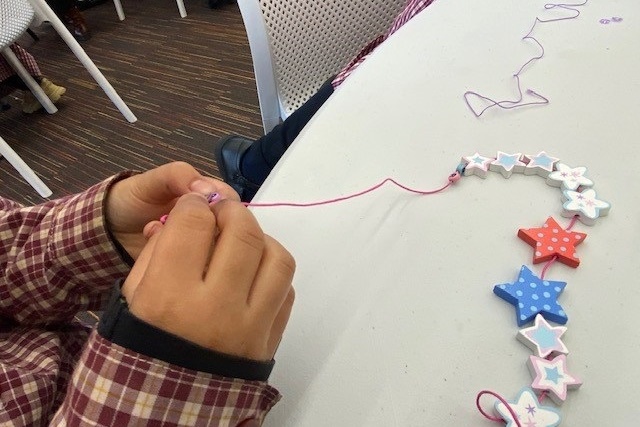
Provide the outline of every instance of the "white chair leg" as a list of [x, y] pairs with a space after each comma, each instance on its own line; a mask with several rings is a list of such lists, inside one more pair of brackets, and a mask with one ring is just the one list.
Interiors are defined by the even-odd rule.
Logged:
[[120, 0], [113, 0], [119, 20], [122, 21], [126, 18], [125, 17], [122, 5]]
[[42, 105], [48, 113], [52, 114], [58, 111], [52, 102], [40, 86], [27, 71], [11, 49], [8, 47], [1, 51], [2, 55], [6, 58], [8, 62]]
[[100, 86], [112, 102], [129, 122], [133, 123], [138, 120], [104, 76], [91, 60], [84, 50], [57, 16], [44, 0], [29, 0], [30, 3], [36, 5], [45, 14], [47, 19], [76, 56]]
[[43, 198], [51, 197], [52, 192], [36, 174], [0, 136], [0, 152], [7, 160], [21, 175]]
[[180, 14], [182, 18], [185, 18], [187, 15], [186, 9], [183, 0], [176, 0], [179, 11]]

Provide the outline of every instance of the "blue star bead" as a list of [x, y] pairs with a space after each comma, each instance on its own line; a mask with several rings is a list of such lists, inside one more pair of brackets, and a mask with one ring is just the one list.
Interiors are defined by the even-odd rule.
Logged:
[[557, 301], [559, 294], [563, 291], [566, 286], [566, 282], [544, 280], [536, 276], [527, 266], [523, 265], [518, 278], [514, 283], [499, 284], [494, 286], [494, 293], [499, 297], [516, 307], [517, 325], [521, 326], [534, 320], [536, 315], [540, 314], [547, 320], [560, 324], [566, 324], [568, 319], [566, 314]]

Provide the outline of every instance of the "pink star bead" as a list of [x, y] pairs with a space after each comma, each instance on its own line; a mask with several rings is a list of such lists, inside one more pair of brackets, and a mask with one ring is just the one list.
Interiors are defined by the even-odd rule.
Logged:
[[529, 371], [534, 378], [531, 387], [537, 391], [549, 391], [549, 397], [557, 404], [560, 405], [566, 400], [569, 389], [579, 388], [583, 383], [568, 371], [566, 364], [566, 356], [562, 354], [550, 360], [531, 355], [528, 362]]
[[466, 156], [461, 159], [461, 162], [466, 164], [465, 167], [464, 174], [465, 176], [474, 175], [478, 176], [484, 179], [487, 175], [489, 169], [490, 163], [494, 160], [493, 158], [485, 157], [477, 152], [470, 156]]

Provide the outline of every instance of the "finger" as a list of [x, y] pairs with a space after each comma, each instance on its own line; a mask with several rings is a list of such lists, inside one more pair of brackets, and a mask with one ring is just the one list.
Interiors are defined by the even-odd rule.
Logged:
[[172, 283], [178, 284], [190, 282], [195, 283], [202, 280], [216, 226], [216, 219], [209, 207], [204, 196], [194, 193], [190, 193], [181, 197], [175, 205], [162, 229], [153, 258], [149, 266], [149, 273], [160, 277], [168, 276], [172, 278]]
[[156, 205], [162, 205], [174, 200], [181, 196], [190, 192], [190, 184], [202, 178], [201, 174], [192, 166], [184, 162], [175, 162], [163, 165], [148, 171], [134, 177], [132, 181], [133, 187], [131, 191], [135, 197], [144, 202]]
[[161, 221], [149, 221], [151, 222], [147, 223], [143, 229], [143, 235], [146, 240], [148, 240], [154, 235], [161, 231], [163, 224]]
[[273, 358], [281, 341], [284, 331], [288, 323], [295, 299], [295, 292], [293, 287], [290, 287], [286, 297], [276, 317], [275, 317], [267, 344], [267, 351], [271, 358]]
[[220, 180], [208, 177], [203, 177], [195, 181], [190, 184], [190, 190], [201, 194], [218, 193], [221, 197], [221, 199], [226, 199], [236, 201], [240, 201], [240, 198], [238, 194], [232, 187]]
[[270, 236], [265, 235], [265, 246], [260, 265], [249, 296], [249, 304], [255, 314], [269, 324], [274, 320], [280, 309], [290, 289], [296, 267], [294, 258], [291, 255], [282, 245]]
[[206, 277], [206, 282], [212, 285], [212, 291], [219, 297], [227, 297], [235, 300], [240, 299], [246, 303], [261, 260], [264, 246], [264, 235], [253, 214], [240, 203], [225, 200], [213, 205], [212, 210], [216, 217], [219, 232], [213, 252], [208, 273]]
[[130, 304], [133, 299], [134, 295], [138, 285], [141, 281], [148, 266], [156, 245], [161, 227], [160, 227], [152, 233], [133, 266], [123, 285], [121, 290], [122, 294]]

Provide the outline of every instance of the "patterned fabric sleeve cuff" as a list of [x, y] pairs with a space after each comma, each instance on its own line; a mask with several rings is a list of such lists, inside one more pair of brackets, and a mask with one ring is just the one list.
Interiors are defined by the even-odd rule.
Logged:
[[80, 303], [85, 309], [100, 309], [109, 297], [108, 291], [116, 280], [126, 276], [130, 269], [130, 257], [119, 248], [107, 228], [104, 209], [107, 193], [113, 184], [132, 175], [134, 172], [123, 172], [91, 187], [85, 192], [68, 198], [65, 202], [58, 205], [49, 236], [49, 250], [53, 252], [51, 271], [61, 271], [77, 290], [73, 293], [84, 299]]
[[259, 426], [269, 411], [281, 397], [276, 390], [263, 382], [227, 378], [183, 368], [142, 355], [114, 344], [93, 331], [71, 379], [65, 400], [50, 425], [85, 425], [131, 427], [144, 425], [199, 426], [236, 426], [248, 420], [255, 420]]
[[138, 318], [129, 311], [128, 306], [121, 294], [119, 284], [114, 287], [111, 298], [102, 316], [98, 326], [98, 334], [115, 344], [144, 355], [193, 370], [231, 378], [238, 378], [250, 381], [267, 381], [275, 362], [272, 360], [263, 362], [226, 354], [207, 349], [151, 325]]

